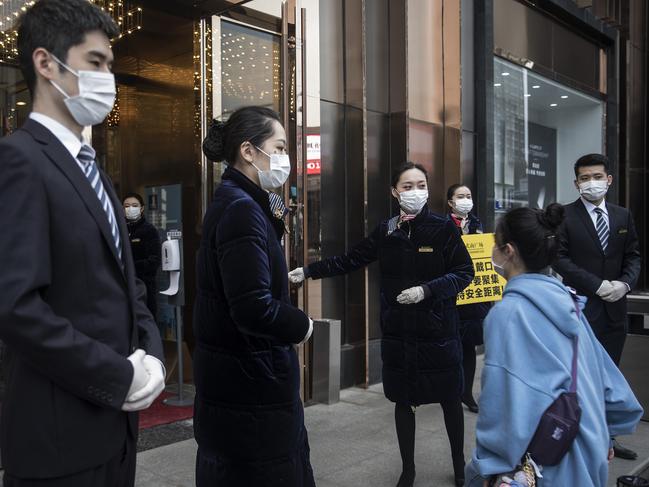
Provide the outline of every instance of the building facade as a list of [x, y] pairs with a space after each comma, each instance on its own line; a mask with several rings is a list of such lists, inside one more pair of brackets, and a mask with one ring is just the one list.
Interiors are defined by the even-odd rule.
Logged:
[[[145, 197], [148, 217], [162, 232], [180, 230], [183, 234], [185, 339], [190, 349], [195, 257], [201, 232], [201, 218], [224, 169], [224, 161], [207, 161], [199, 148], [212, 118], [225, 118], [240, 105], [260, 104], [279, 110], [286, 125], [294, 170], [283, 195], [292, 211], [284, 244], [290, 268], [344, 252], [397, 210], [389, 194], [391, 170], [409, 159], [423, 164], [430, 173], [430, 205], [436, 212], [446, 212], [446, 187], [458, 182], [469, 185], [477, 198], [476, 210], [490, 231], [500, 214], [516, 206], [542, 207], [553, 201], [566, 203], [576, 199], [571, 165], [582, 153], [603, 152], [611, 158], [616, 183], [609, 199], [632, 209], [645, 256], [647, 249], [647, 33], [649, 9], [643, 0], [533, 0], [207, 0], [200, 2], [185, 0], [115, 2], [96, 0], [103, 7], [121, 8], [122, 34], [114, 43], [118, 102], [105, 124], [92, 128], [92, 141], [102, 165], [110, 174], [119, 193], [138, 191]], [[293, 300], [315, 318], [334, 318], [342, 321], [341, 386], [378, 382], [381, 377], [378, 268], [374, 265], [351, 274], [292, 288]], [[3, 2], [0, 89], [1, 128], [4, 136], [19, 127], [29, 112], [29, 96], [16, 66], [9, 21], [30, 2]], [[161, 327], [167, 338], [173, 338], [174, 312], [166, 298], [159, 297]], [[310, 398], [312, 367], [310, 345], [302, 349], [305, 399]], [[638, 289], [649, 289], [645, 269]], [[160, 288], [165, 288], [167, 276], [160, 274]]]

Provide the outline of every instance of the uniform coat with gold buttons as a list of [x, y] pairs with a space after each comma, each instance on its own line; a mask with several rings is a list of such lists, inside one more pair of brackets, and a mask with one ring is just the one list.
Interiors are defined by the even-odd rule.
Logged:
[[161, 247], [160, 240], [157, 229], [142, 216], [142, 217], [135, 221], [128, 221], [127, 225], [136, 273], [137, 277], [145, 284], [147, 291], [147, 306], [155, 319], [157, 304], [157, 289], [156, 282], [157, 272], [161, 264]]
[[[474, 276], [472, 261], [455, 225], [445, 217], [435, 215], [425, 206], [415, 219], [399, 224], [399, 216], [383, 222], [369, 236], [344, 255], [332, 257], [309, 265], [305, 270], [305, 276], [315, 279], [344, 274], [363, 267], [374, 261], [379, 260], [381, 283], [381, 313], [383, 376], [383, 384], [386, 397], [391, 401], [413, 405], [441, 402], [459, 397], [463, 391], [462, 348], [458, 332], [458, 320], [455, 302], [457, 294], [469, 284]], [[396, 299], [402, 290], [422, 285], [426, 298], [417, 304], [399, 304]]]

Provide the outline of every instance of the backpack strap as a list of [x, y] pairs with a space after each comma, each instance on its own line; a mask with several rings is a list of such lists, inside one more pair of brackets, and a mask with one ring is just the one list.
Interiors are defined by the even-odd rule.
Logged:
[[[578, 333], [573, 339], [573, 352], [571, 372], [571, 384], [569, 392], [576, 393], [577, 388], [578, 360]], [[573, 300], [577, 317], [580, 322], [581, 320], [581, 310], [580, 310], [576, 292], [572, 289], [569, 288], [570, 294]]]

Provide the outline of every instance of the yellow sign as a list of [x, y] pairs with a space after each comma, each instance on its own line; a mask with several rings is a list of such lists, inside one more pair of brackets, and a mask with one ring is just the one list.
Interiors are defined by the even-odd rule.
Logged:
[[492, 232], [487, 234], [471, 234], [462, 236], [464, 242], [473, 262], [475, 276], [470, 285], [457, 295], [457, 305], [496, 301], [501, 300], [506, 280], [495, 272], [491, 259], [492, 251], [495, 244], [495, 236]]

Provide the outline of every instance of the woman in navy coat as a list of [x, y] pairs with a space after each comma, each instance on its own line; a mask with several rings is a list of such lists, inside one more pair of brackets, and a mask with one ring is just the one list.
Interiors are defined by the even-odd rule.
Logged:
[[386, 397], [395, 403], [395, 421], [403, 468], [397, 487], [412, 486], [414, 482], [415, 406], [439, 402], [443, 408], [445, 423], [450, 442], [456, 483], [462, 486], [464, 478], [463, 433], [464, 428], [462, 407], [460, 399], [463, 389], [462, 364], [462, 350], [457, 328], [456, 296], [473, 280], [473, 267], [469, 255], [454, 224], [445, 217], [433, 214], [427, 207], [428, 191], [426, 170], [418, 164], [406, 163], [394, 173], [391, 194], [400, 202], [401, 214], [383, 222], [369, 236], [344, 255], [333, 257], [290, 272], [291, 282], [300, 282], [305, 278], [317, 279], [348, 273], [379, 260], [381, 280], [381, 309], [383, 384]]
[[[471, 412], [478, 413], [478, 405], [473, 396], [472, 391], [476, 367], [476, 352], [475, 347], [483, 344], [483, 321], [490, 309], [490, 303], [475, 303], [458, 306], [459, 324], [459, 329], [463, 347], [464, 390], [462, 397], [462, 401]], [[472, 211], [474, 207], [471, 191], [466, 185], [454, 184], [447, 189], [447, 197], [449, 208], [449, 218], [463, 235], [483, 233], [483, 228], [479, 218]]]
[[286, 134], [275, 111], [260, 107], [245, 107], [234, 112], [226, 123], [214, 122], [202, 147], [206, 156], [213, 161], [226, 160], [228, 167], [204, 218], [203, 233], [197, 263], [197, 293], [194, 324], [196, 343], [194, 355], [194, 375], [196, 390], [194, 429], [198, 445], [196, 481], [198, 487], [315, 487], [309, 456], [309, 447], [300, 397], [300, 377], [298, 359], [294, 346], [307, 340], [312, 332], [312, 322], [302, 311], [292, 306], [289, 301], [287, 271], [281, 240], [285, 229], [283, 219], [287, 212], [280, 197], [269, 190], [283, 186], [290, 172], [290, 162], [286, 153]]

